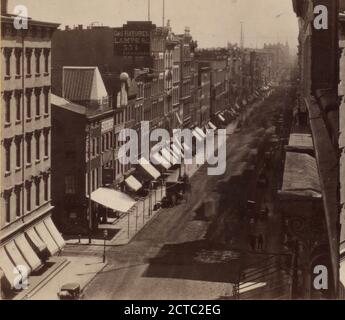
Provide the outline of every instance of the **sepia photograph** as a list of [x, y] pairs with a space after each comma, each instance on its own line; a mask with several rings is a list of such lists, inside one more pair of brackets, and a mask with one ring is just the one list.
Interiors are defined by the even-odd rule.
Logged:
[[226, 311], [241, 301], [345, 300], [345, 0], [1, 0], [0, 252], [0, 301], [39, 301], [76, 300], [120, 302], [113, 314], [124, 319], [145, 318], [225, 316]]

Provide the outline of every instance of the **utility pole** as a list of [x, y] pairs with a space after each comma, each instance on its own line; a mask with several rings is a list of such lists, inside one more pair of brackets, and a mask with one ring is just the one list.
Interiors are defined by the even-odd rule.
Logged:
[[150, 0], [148, 0], [148, 20], [149, 22], [151, 18], [150, 15], [151, 8], [151, 4]]
[[241, 24], [241, 28], [240, 41], [240, 48], [243, 49], [244, 49], [244, 22], [242, 21], [239, 23]]
[[163, 21], [162, 25], [164, 28], [165, 24], [165, 0], [163, 0], [163, 16], [162, 21], [163, 19], [162, 23]]

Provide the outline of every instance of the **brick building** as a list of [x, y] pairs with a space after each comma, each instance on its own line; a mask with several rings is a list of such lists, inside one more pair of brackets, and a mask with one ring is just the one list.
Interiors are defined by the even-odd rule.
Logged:
[[[50, 255], [54, 255], [63, 248], [64, 242], [50, 218], [53, 209], [51, 201], [51, 107], [50, 103], [51, 73], [51, 40], [53, 32], [58, 28], [57, 24], [28, 19], [28, 29], [15, 29], [14, 24], [14, 17], [6, 13], [7, 1], [2, 1], [1, 30], [1, 91], [2, 107], [1, 128], [2, 168], [1, 173], [0, 256], [0, 266], [5, 276], [7, 287], [13, 287], [14, 271], [19, 264], [26, 267], [29, 275], [40, 269]], [[3, 278], [0, 271], [1, 284], [3, 284]]]

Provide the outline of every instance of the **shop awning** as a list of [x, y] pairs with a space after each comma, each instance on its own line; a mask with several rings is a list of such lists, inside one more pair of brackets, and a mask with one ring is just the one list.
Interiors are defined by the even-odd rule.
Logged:
[[64, 248], [65, 244], [65, 242], [61, 234], [56, 227], [51, 218], [51, 217], [44, 219], [44, 223], [54, 240], [57, 244], [58, 245], [60, 250]]
[[209, 122], [208, 125], [212, 130], [217, 130], [217, 127], [211, 122]]
[[161, 155], [157, 153], [156, 153], [152, 155], [152, 159], [155, 160], [154, 164], [160, 165], [167, 170], [171, 168], [172, 164], [166, 158]]
[[33, 227], [25, 232], [29, 239], [30, 239], [31, 243], [35, 248], [37, 252], [42, 253], [47, 250], [47, 246], [38, 235], [35, 229]]
[[31, 270], [34, 271], [38, 270], [39, 268], [42, 264], [39, 258], [34, 251], [28, 242], [24, 234], [22, 234], [15, 238], [15, 243], [19, 249], [21, 253], [30, 266]]
[[104, 188], [99, 188], [91, 194], [91, 200], [105, 207], [119, 212], [126, 213], [136, 204], [136, 201], [130, 197], [126, 194], [112, 189]]
[[132, 176], [128, 177], [125, 181], [125, 182], [129, 188], [136, 192], [142, 188], [143, 187], [141, 183], [135, 178], [135, 177]]
[[219, 113], [218, 117], [222, 122], [226, 122], [225, 118], [220, 114]]
[[139, 165], [155, 180], [159, 178], [160, 177], [160, 173], [149, 161], [144, 158], [141, 158], [139, 161]]
[[283, 183], [282, 189], [280, 193], [281, 194], [314, 198], [322, 198], [321, 188], [317, 165], [315, 158], [307, 154], [298, 153], [292, 152], [287, 152], [284, 172]]
[[18, 274], [15, 274], [14, 271], [17, 270], [15, 265], [11, 260], [6, 252], [4, 247], [1, 247], [0, 250], [0, 267], [3, 272], [5, 275], [5, 276], [12, 288], [14, 287], [14, 282], [15, 280], [18, 276]]
[[184, 157], [182, 147], [181, 148], [178, 146], [174, 144], [171, 145], [172, 150], [175, 154], [175, 155], [179, 156], [183, 159]]
[[7, 244], [5, 245], [5, 249], [8, 255], [13, 262], [16, 267], [20, 266], [24, 266], [27, 270], [29, 275], [31, 274], [32, 270], [29, 264], [28, 264], [16, 245], [14, 241], [14, 239]]
[[195, 130], [199, 135], [205, 139], [206, 139], [207, 136], [206, 135], [201, 128], [197, 127], [196, 126]]
[[43, 221], [39, 223], [34, 227], [37, 232], [37, 233], [39, 236], [47, 246], [47, 248], [50, 254], [53, 255], [54, 255], [61, 250], [60, 249], [58, 245], [54, 239], [45, 225]]
[[166, 148], [161, 150], [162, 156], [173, 165], [176, 165], [178, 162], [174, 155], [170, 152], [170, 149]]
[[194, 129], [193, 132], [192, 130], [193, 135], [197, 140], [202, 141], [204, 140], [203, 136]]

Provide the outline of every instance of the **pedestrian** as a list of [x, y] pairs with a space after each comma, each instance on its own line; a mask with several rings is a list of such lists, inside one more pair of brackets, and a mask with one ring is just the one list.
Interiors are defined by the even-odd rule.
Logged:
[[257, 247], [259, 251], [262, 251], [264, 246], [264, 238], [262, 234], [261, 233], [258, 237], [258, 240]]

